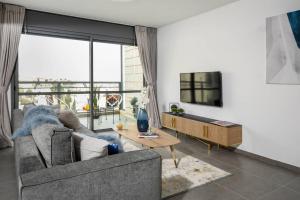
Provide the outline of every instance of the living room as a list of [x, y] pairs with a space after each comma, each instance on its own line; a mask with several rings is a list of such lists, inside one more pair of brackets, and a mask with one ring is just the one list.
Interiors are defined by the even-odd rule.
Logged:
[[298, 105], [299, 99], [300, 0], [174, 0], [158, 1], [136, 0], [66, 1], [40, 1], [2, 0], [1, 6], [0, 103], [1, 128], [0, 137], [0, 199], [150, 199], [263, 199], [300, 199], [300, 151], [297, 124], [300, 118]]

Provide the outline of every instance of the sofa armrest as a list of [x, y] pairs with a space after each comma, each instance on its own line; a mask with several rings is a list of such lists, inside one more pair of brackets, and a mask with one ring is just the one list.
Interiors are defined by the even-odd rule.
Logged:
[[41, 170], [21, 175], [22, 186], [21, 193], [23, 200], [64, 199], [80, 200], [81, 199], [107, 199], [138, 200], [142, 199], [147, 200], [157, 200], [161, 198], [161, 156], [154, 151], [148, 150], [129, 152], [98, 159], [78, 162]]
[[46, 168], [43, 161], [41, 156], [36, 146], [32, 136], [30, 134], [29, 136], [19, 137], [18, 136], [15, 140], [14, 148], [15, 152], [15, 160], [17, 176], [34, 171]]

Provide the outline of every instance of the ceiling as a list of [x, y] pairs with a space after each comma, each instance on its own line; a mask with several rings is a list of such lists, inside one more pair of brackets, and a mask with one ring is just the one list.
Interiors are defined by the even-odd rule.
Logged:
[[20, 5], [30, 9], [73, 16], [104, 21], [112, 22], [131, 25], [140, 25], [156, 27], [160, 27], [174, 22], [180, 20], [214, 9], [238, 0], [0, 0], [3, 2]]

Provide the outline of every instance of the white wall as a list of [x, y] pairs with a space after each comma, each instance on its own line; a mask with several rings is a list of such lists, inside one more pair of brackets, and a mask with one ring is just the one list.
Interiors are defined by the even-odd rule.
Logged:
[[219, 108], [181, 103], [187, 113], [240, 123], [243, 125], [243, 144], [238, 148], [266, 157], [300, 167], [300, 85], [278, 85], [266, 84], [266, 18], [288, 12], [300, 9], [300, 0], [242, 0], [214, 10], [158, 29], [158, 96], [160, 111], [166, 111], [168, 106], [169, 102], [180, 102], [179, 95], [179, 73], [184, 72], [221, 71], [223, 75], [223, 108]]

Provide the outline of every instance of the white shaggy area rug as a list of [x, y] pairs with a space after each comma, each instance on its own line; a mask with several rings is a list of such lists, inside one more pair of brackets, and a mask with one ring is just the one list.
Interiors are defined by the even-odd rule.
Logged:
[[[162, 163], [162, 198], [174, 195], [188, 190], [193, 188], [210, 182], [224, 177], [231, 174], [214, 166], [189, 155], [187, 155], [177, 150], [176, 151], [176, 157], [179, 159], [178, 168], [176, 168], [173, 160], [170, 156], [168, 149], [160, 148], [162, 149], [153, 149], [161, 154], [163, 158]], [[125, 151], [132, 151], [142, 149], [141, 146], [131, 141], [124, 139], [122, 139]]]

